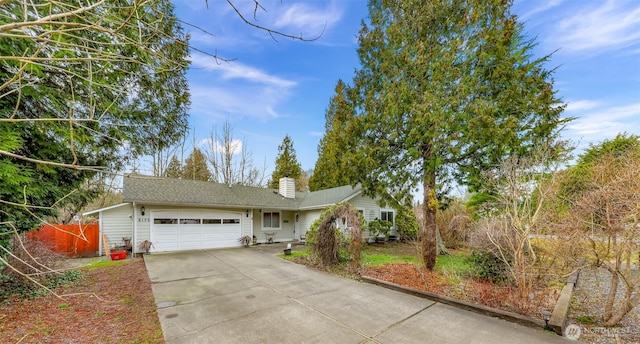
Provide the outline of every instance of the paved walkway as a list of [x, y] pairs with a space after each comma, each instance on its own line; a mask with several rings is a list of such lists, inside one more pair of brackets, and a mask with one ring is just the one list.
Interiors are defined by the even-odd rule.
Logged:
[[511, 323], [369, 284], [343, 278], [280, 259], [274, 255], [283, 250], [280, 244], [248, 248], [195, 251], [146, 255], [145, 261], [151, 281], [160, 320], [167, 343], [489, 343], [567, 343], [571, 342], [561, 337]]

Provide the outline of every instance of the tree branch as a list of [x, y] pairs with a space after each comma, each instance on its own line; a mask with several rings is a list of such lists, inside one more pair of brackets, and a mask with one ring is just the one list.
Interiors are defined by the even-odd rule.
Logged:
[[[305, 39], [304, 37], [287, 34], [283, 32], [271, 29], [254, 23], [248, 20], [240, 11], [235, 5], [232, 0], [226, 0], [227, 2], [241, 19], [244, 22], [248, 25], [255, 28], [268, 32], [274, 41], [279, 42], [274, 36], [279, 36], [296, 40], [304, 41], [308, 42], [317, 40], [323, 35], [326, 28], [326, 22], [321, 33], [317, 37], [310, 39]], [[258, 7], [264, 9], [259, 3], [258, 1], [254, 0], [255, 4], [254, 13], [254, 18]]]

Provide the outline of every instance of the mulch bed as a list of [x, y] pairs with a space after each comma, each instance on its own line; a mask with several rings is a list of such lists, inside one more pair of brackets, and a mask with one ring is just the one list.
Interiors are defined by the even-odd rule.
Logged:
[[60, 288], [56, 291], [62, 299], [50, 294], [36, 299], [20, 300], [12, 300], [6, 304], [0, 306], [0, 343], [165, 343], [158, 318], [148, 275], [142, 259], [135, 259], [120, 265], [96, 268], [91, 270], [83, 270], [84, 278], [73, 285]]
[[399, 263], [397, 264], [388, 264], [381, 266], [367, 268], [362, 271], [362, 275], [389, 282], [406, 287], [443, 295], [447, 284], [440, 280], [436, 273], [428, 271], [426, 268], [417, 266], [413, 264]]
[[541, 309], [553, 309], [557, 295], [557, 291], [550, 289], [537, 290], [524, 299], [518, 299], [516, 291], [507, 286], [497, 286], [484, 281], [469, 279], [462, 280], [457, 284], [453, 284], [437, 272], [429, 271], [423, 267], [408, 263], [400, 263], [366, 268], [362, 271], [362, 275], [389, 282], [402, 286], [453, 298], [494, 308], [526, 315], [535, 318], [539, 318]]

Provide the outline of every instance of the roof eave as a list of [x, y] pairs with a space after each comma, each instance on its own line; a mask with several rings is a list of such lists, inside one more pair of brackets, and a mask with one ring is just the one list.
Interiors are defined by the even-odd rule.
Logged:
[[341, 201], [339, 202], [347, 202], [352, 199], [362, 194], [362, 189], [358, 189], [352, 194], [345, 198]]
[[142, 200], [126, 200], [129, 202], [134, 202], [147, 205], [168, 206], [192, 207], [209, 208], [225, 208], [229, 209], [236, 208], [262, 209], [266, 209], [297, 210], [300, 208], [296, 207], [287, 207], [268, 205], [258, 205], [236, 204], [222, 204], [200, 203], [194, 203], [172, 202], [161, 202]]
[[93, 210], [92, 211], [84, 212], [80, 215], [85, 216], [101, 212], [113, 209], [126, 205], [129, 205], [133, 202], [129, 202], [127, 201], [119, 204]]

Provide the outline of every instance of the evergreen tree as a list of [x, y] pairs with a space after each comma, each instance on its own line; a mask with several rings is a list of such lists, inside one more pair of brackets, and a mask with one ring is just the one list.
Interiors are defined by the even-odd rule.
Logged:
[[469, 186], [472, 191], [482, 189], [484, 172], [508, 156], [526, 156], [537, 147], [555, 140], [563, 123], [560, 115], [564, 107], [556, 96], [551, 78], [553, 72], [543, 68], [550, 56], [534, 59], [530, 56], [535, 42], [523, 39], [522, 26], [510, 12], [511, 1], [495, 0], [452, 1], [448, 0], [370, 0], [369, 5], [370, 25], [364, 23], [359, 36], [359, 55], [362, 67], [357, 73], [354, 86], [358, 95], [356, 106], [362, 119], [362, 144], [357, 165], [363, 178], [363, 184], [367, 193], [378, 193], [389, 189], [401, 191], [407, 199], [417, 187], [423, 190], [423, 226], [419, 232], [425, 266], [434, 269], [436, 254], [436, 212], [439, 207], [437, 193], [442, 186], [453, 181]]
[[[275, 168], [272, 174], [270, 183], [268, 187], [276, 189], [279, 188], [279, 180], [284, 177], [287, 176], [291, 178], [298, 179], [302, 173], [302, 169], [297, 159], [295, 151], [293, 146], [293, 142], [287, 134], [278, 148], [278, 155], [275, 162]], [[300, 190], [300, 183], [296, 182], [296, 190]]]
[[174, 155], [170, 161], [167, 167], [164, 172], [164, 177], [173, 178], [178, 178], [182, 177], [182, 167], [179, 160], [178, 160], [177, 156]]
[[331, 98], [329, 106], [325, 114], [325, 134], [318, 146], [318, 158], [312, 176], [309, 180], [309, 190], [313, 191], [353, 184], [357, 179], [354, 173], [352, 158], [357, 146], [357, 134], [353, 131], [357, 129], [355, 111], [350, 95], [350, 88], [340, 79], [335, 86], [335, 95]]
[[[48, 216], [55, 212], [52, 206], [61, 207], [70, 202], [85, 202], [91, 197], [66, 197], [91, 190], [82, 186], [100, 171], [115, 171], [136, 157], [152, 152], [159, 142], [171, 145], [187, 126], [186, 108], [189, 97], [185, 74], [188, 67], [187, 54], [188, 42], [174, 14], [171, 2], [167, 0], [151, 0], [143, 3], [115, 1], [89, 3], [77, 0], [48, 2], [41, 6], [25, 0], [3, 2], [0, 8], [0, 87], [0, 211], [3, 215], [0, 223], [0, 233], [12, 226], [20, 231], [35, 228]], [[122, 154], [122, 146], [130, 148], [126, 154]]]
[[205, 156], [198, 148], [194, 148], [193, 152], [186, 158], [184, 166], [182, 170], [182, 178], [185, 179], [205, 181], [210, 181], [211, 173], [207, 165]]

